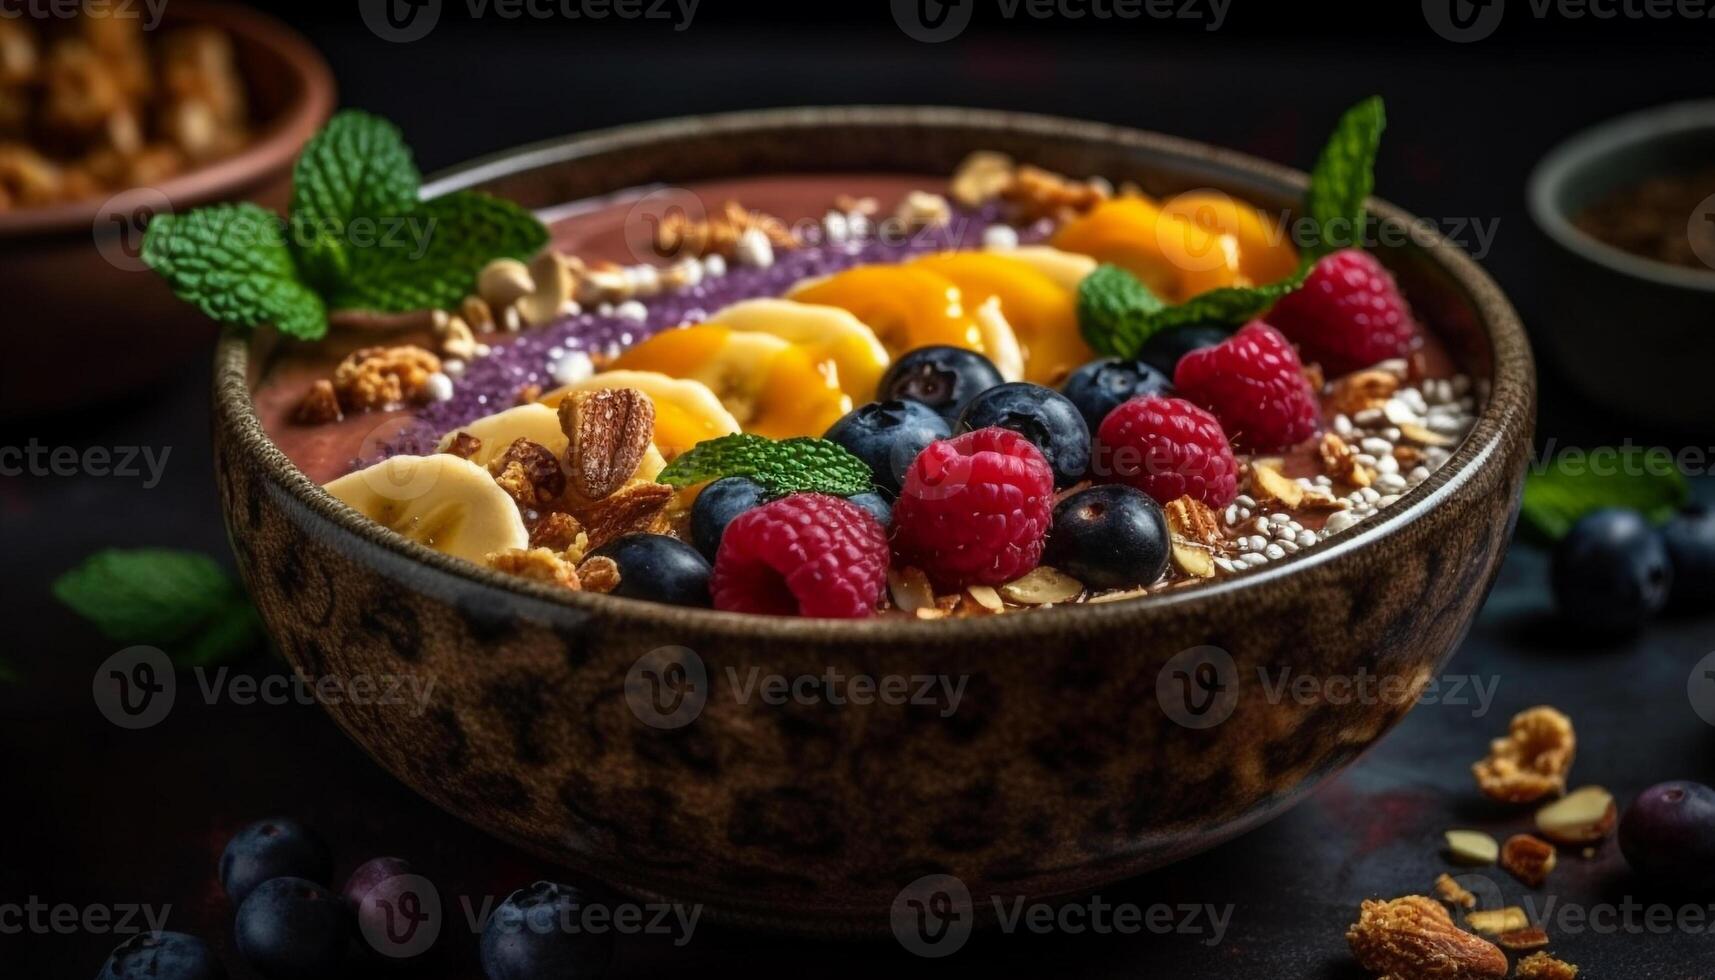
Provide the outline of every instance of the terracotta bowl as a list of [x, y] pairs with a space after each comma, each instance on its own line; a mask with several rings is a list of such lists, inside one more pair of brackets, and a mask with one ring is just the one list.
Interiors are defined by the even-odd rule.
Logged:
[[[291, 167], [300, 147], [331, 114], [335, 88], [327, 65], [306, 41], [279, 22], [236, 5], [176, 0], [165, 6], [162, 30], [185, 24], [210, 24], [226, 30], [234, 41], [256, 124], [255, 140], [241, 153], [148, 187], [129, 190], [110, 197], [0, 214], [0, 295], [8, 296], [9, 352], [0, 362], [0, 417], [20, 417], [94, 403], [155, 381], [213, 342], [216, 333], [208, 320], [178, 301], [138, 257], [143, 229], [150, 216], [168, 208], [178, 212], [216, 201], [252, 200], [282, 210], [289, 196]], [[75, 365], [76, 383], [67, 384], [64, 365]]]
[[[991, 895], [1066, 896], [1173, 862], [1262, 824], [1354, 758], [1401, 719], [1413, 699], [1271, 701], [1261, 677], [1391, 675], [1414, 691], [1443, 667], [1481, 605], [1511, 532], [1534, 420], [1533, 362], [1517, 317], [1494, 283], [1454, 247], [1438, 242], [1386, 252], [1418, 308], [1490, 392], [1473, 432], [1444, 469], [1360, 529], [1223, 584], [1117, 603], [961, 621], [830, 622], [734, 615], [532, 587], [436, 554], [362, 519], [307, 480], [261, 431], [250, 394], [269, 364], [266, 346], [229, 335], [217, 352], [216, 438], [223, 504], [240, 567], [282, 651], [306, 677], [410, 674], [435, 684], [427, 710], [331, 703], [334, 719], [390, 771], [447, 810], [524, 848], [632, 892], [706, 904], [712, 914], [764, 928], [824, 934], [884, 931], [900, 888], [926, 874], [956, 875], [981, 908]], [[1181, 139], [1048, 117], [952, 109], [854, 108], [770, 111], [633, 126], [536, 146], [476, 163], [434, 183], [434, 192], [477, 186], [541, 207], [633, 186], [749, 174], [862, 169], [945, 175], [972, 149], [995, 148], [1063, 172], [1136, 180], [1154, 192], [1215, 186], [1274, 209], [1299, 198], [1302, 173]], [[742, 703], [739, 690], [750, 675], [826, 675], [965, 678], [957, 706]], [[671, 728], [661, 717], [687, 689], [694, 722]], [[1209, 710], [1204, 685], [1185, 691], [1179, 670], [1226, 685]], [[1375, 204], [1381, 217], [1409, 221], [1396, 207]]]

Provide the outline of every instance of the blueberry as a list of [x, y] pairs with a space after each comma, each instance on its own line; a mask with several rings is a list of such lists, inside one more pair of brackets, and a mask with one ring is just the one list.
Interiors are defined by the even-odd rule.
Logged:
[[1666, 525], [1661, 532], [1673, 569], [1671, 602], [1677, 609], [1706, 609], [1715, 602], [1715, 509], [1698, 503], [1688, 508]]
[[1084, 365], [1071, 374], [1061, 387], [1062, 393], [1078, 408], [1091, 432], [1095, 432], [1109, 413], [1120, 404], [1134, 397], [1172, 393], [1172, 382], [1166, 374], [1142, 360], [1124, 361], [1117, 358], [1104, 358]]
[[351, 874], [341, 891], [342, 899], [354, 914], [359, 933], [370, 949], [369, 966], [403, 967], [432, 945], [439, 922], [428, 928], [430, 905], [438, 896], [425, 896], [426, 881], [414, 873], [408, 861], [392, 857], [378, 857], [364, 863]]
[[1715, 891], [1715, 789], [1694, 782], [1678, 781], [1663, 783], [1644, 790], [1626, 812], [1617, 831], [1621, 850], [1631, 867], [1642, 876], [1668, 887], [1694, 893]]
[[892, 507], [887, 497], [877, 492], [868, 492], [847, 498], [850, 502], [858, 505], [873, 515], [885, 530], [891, 527], [892, 513]]
[[1070, 496], [1055, 507], [1052, 527], [1043, 561], [1095, 589], [1119, 589], [1152, 584], [1165, 572], [1169, 557], [1169, 531], [1162, 507], [1146, 494], [1126, 485], [1110, 484], [1091, 488]]
[[160, 932], [135, 934], [113, 950], [97, 976], [97, 980], [221, 980], [227, 975], [206, 944], [199, 938], [179, 932]]
[[847, 414], [827, 430], [823, 437], [841, 446], [864, 462], [871, 470], [875, 484], [890, 496], [898, 496], [903, 475], [916, 456], [931, 442], [948, 438], [951, 434], [949, 421], [923, 402], [904, 400], [870, 402]]
[[1163, 373], [1170, 378], [1174, 375], [1178, 361], [1189, 352], [1223, 343], [1230, 335], [1230, 331], [1221, 327], [1192, 325], [1174, 328], [1158, 332], [1147, 340], [1140, 351], [1140, 359]]
[[907, 400], [922, 403], [934, 409], [950, 423], [955, 420], [962, 405], [979, 393], [1002, 383], [1003, 378], [993, 364], [981, 354], [962, 348], [942, 345], [917, 348], [904, 354], [892, 364], [879, 383], [877, 397], [878, 401]]
[[481, 940], [481, 965], [487, 980], [538, 980], [551, 977], [584, 980], [605, 974], [612, 955], [612, 934], [604, 930], [592, 930], [584, 926], [585, 895], [571, 886], [540, 881], [514, 892], [494, 910], [483, 930]]
[[285, 817], [255, 822], [245, 827], [227, 844], [219, 863], [219, 877], [226, 893], [235, 905], [240, 904], [254, 887], [266, 880], [279, 877], [296, 877], [324, 883], [330, 879], [332, 862], [331, 853], [319, 837], [299, 822]]
[[726, 528], [738, 515], [765, 502], [768, 496], [761, 485], [746, 477], [734, 476], [713, 481], [699, 493], [692, 507], [690, 529], [691, 539], [695, 547], [708, 561], [713, 562]]
[[364, 897], [377, 887], [392, 878], [412, 874], [411, 865], [406, 860], [390, 857], [379, 857], [370, 860], [357, 868], [347, 880], [342, 890], [342, 898], [355, 910], [360, 906]]
[[1553, 589], [1561, 614], [1577, 626], [1613, 635], [1635, 630], [1665, 606], [1673, 577], [1666, 547], [1649, 523], [1635, 511], [1611, 508], [1591, 512], [1576, 523], [1554, 551], [1551, 576]]
[[318, 883], [295, 877], [277, 877], [256, 885], [240, 906], [234, 926], [234, 940], [240, 955], [268, 980], [322, 980], [335, 973], [345, 958], [351, 938], [351, 913], [340, 897]]
[[707, 606], [711, 603], [708, 589], [711, 570], [709, 562], [691, 546], [671, 536], [633, 532], [595, 550], [591, 555], [611, 558], [619, 566], [620, 582], [611, 594], [687, 606]]
[[958, 429], [964, 431], [996, 426], [1020, 433], [1041, 449], [1054, 473], [1056, 488], [1063, 488], [1081, 479], [1089, 466], [1091, 451], [1090, 430], [1078, 408], [1063, 395], [1049, 388], [1026, 382], [1013, 382], [991, 388], [972, 399], [961, 412]]

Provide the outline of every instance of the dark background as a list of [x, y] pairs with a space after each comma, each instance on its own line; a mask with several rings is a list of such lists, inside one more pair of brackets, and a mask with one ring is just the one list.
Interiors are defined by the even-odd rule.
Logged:
[[[1339, 111], [1371, 92], [1386, 96], [1391, 121], [1376, 181], [1381, 195], [1432, 219], [1499, 221], [1492, 252], [1481, 257], [1537, 333], [1555, 328], [1539, 314], [1555, 291], [1579, 288], [1541, 273], [1542, 246], [1524, 213], [1522, 187], [1534, 160], [1574, 130], [1627, 110], [1714, 93], [1715, 20], [1539, 20], [1518, 0], [1493, 38], [1463, 46], [1438, 38], [1412, 3], [1295, 3], [1234, 0], [1220, 31], [1175, 21], [1003, 21], [995, 0], [978, 4], [971, 28], [956, 41], [926, 46], [899, 31], [884, 2], [768, 6], [705, 0], [685, 32], [662, 22], [473, 19], [454, 1], [426, 40], [387, 44], [365, 29], [354, 4], [262, 4], [306, 32], [333, 65], [344, 103], [382, 113], [401, 125], [426, 172], [525, 142], [626, 122], [713, 111], [810, 103], [931, 103], [1031, 110], [1167, 131], [1304, 167]], [[0, 424], [0, 444], [171, 447], [165, 480], [152, 490], [120, 478], [0, 478], [0, 648], [23, 676], [0, 690], [0, 757], [8, 762], [0, 798], [0, 902], [173, 904], [170, 925], [227, 946], [231, 914], [211, 873], [225, 839], [245, 821], [279, 813], [306, 818], [334, 842], [340, 875], [374, 853], [400, 853], [437, 881], [443, 897], [497, 895], [554, 871], [449, 819], [382, 773], [314, 707], [185, 707], [150, 731], [128, 734], [105, 723], [90, 704], [90, 672], [114, 647], [50, 599], [51, 578], [101, 546], [171, 545], [226, 556], [207, 441], [208, 365], [198, 360], [160, 390], [66, 416]], [[948, 965], [911, 958], [890, 942], [829, 946], [701, 927], [685, 949], [649, 936], [621, 940], [617, 971], [635, 977], [708, 968], [852, 976], [951, 968], [1060, 975], [1198, 977], [1357, 977], [1341, 938], [1360, 898], [1422, 891], [1443, 867], [1439, 831], [1464, 824], [1503, 834], [1524, 828], [1518, 815], [1480, 803], [1466, 770], [1516, 709], [1553, 702], [1578, 720], [1582, 741], [1577, 781], [1607, 784], [1623, 799], [1663, 778], [1715, 779], [1715, 733], [1689, 709], [1684, 685], [1692, 664], [1715, 648], [1715, 621], [1675, 619], [1628, 643], [1591, 647], [1552, 625], [1541, 551], [1521, 543], [1451, 673], [1497, 684], [1494, 706], [1423, 705], [1373, 753], [1282, 820], [1212, 853], [1109, 891], [1111, 902], [1235, 905], [1225, 941], [1210, 948], [1197, 935], [979, 937]], [[1604, 933], [1561, 930], [1555, 948], [1595, 977], [1715, 977], [1715, 942], [1707, 932]], [[1667, 432], [1588, 410], [1544, 364], [1539, 435], [1567, 444], [1712, 445], [1706, 436]], [[0, 977], [92, 976], [115, 936], [84, 933], [0, 935]], [[1629, 878], [1611, 844], [1594, 860], [1568, 859], [1546, 891], [1573, 905], [1654, 898]], [[456, 908], [423, 976], [475, 977], [474, 945]], [[76, 383], [77, 365], [40, 365]], [[260, 650], [247, 670], [279, 670]], [[57, 329], [62, 325], [6, 323], [8, 329]], [[1509, 898], [1520, 887], [1496, 873]]]

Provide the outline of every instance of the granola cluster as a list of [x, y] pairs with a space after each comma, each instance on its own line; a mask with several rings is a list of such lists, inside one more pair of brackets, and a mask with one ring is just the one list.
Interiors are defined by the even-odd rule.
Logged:
[[338, 421], [346, 413], [393, 409], [406, 404], [420, 404], [430, 399], [432, 378], [441, 372], [441, 358], [421, 347], [403, 345], [388, 347], [369, 347], [353, 352], [337, 366], [331, 378], [317, 381], [298, 405], [293, 418], [298, 424], [315, 425]]
[[249, 142], [248, 98], [230, 37], [214, 27], [190, 26], [160, 32], [157, 41], [146, 35], [140, 9], [132, 15], [86, 12], [72, 19], [0, 17], [0, 212], [66, 203], [158, 182], [199, 164], [232, 155]]
[[1570, 718], [1551, 707], [1540, 706], [1517, 715], [1512, 721], [1508, 734], [1491, 742], [1490, 755], [1472, 766], [1479, 788], [1492, 799], [1512, 803], [1532, 802], [1546, 796], [1563, 794], [1576, 750], [1576, 737]]

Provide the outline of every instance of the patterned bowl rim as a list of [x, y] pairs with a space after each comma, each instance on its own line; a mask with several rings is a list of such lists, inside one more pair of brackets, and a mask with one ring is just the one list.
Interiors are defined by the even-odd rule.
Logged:
[[[1441, 468], [1376, 516], [1328, 541], [1230, 579], [1124, 600], [1037, 610], [1022, 614], [923, 621], [903, 618], [832, 620], [741, 614], [571, 591], [486, 569], [420, 545], [360, 515], [310, 480], [265, 434], [248, 386], [250, 339], [236, 331], [226, 331], [215, 353], [215, 420], [235, 434], [239, 450], [253, 456], [268, 477], [304, 514], [364, 545], [445, 576], [603, 618], [611, 623], [676, 629], [699, 635], [852, 646], [896, 642], [918, 646], [962, 645], [1050, 636], [1110, 634], [1197, 606], [1240, 604], [1379, 545], [1454, 496], [1487, 464], [1501, 465], [1508, 439], [1528, 439], [1532, 418], [1513, 407], [1534, 405], [1535, 380], [1532, 356], [1521, 321], [1497, 284], [1463, 251], [1398, 207], [1372, 198], [1371, 215], [1411, 227], [1417, 247], [1463, 294], [1490, 346], [1491, 392], [1470, 433]], [[1301, 171], [1206, 144], [1153, 132], [1044, 115], [944, 107], [861, 106], [789, 108], [686, 117], [599, 130], [489, 155], [437, 175], [423, 188], [427, 197], [487, 183], [515, 174], [633, 148], [694, 137], [849, 127], [957, 127], [1058, 141], [1100, 142], [1157, 156], [1163, 170], [1193, 165], [1297, 195], [1308, 181]]]

